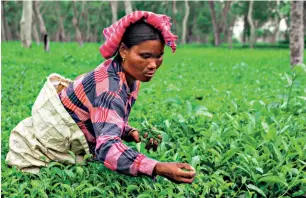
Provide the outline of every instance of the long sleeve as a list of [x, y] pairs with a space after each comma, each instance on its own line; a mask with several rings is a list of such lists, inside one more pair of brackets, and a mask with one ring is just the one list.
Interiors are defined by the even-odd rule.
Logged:
[[130, 124], [126, 123], [124, 129], [122, 136], [122, 139], [125, 140], [128, 138], [128, 135], [131, 131], [136, 130], [138, 129], [135, 128], [128, 125]]
[[104, 163], [105, 166], [110, 169], [121, 173], [134, 176], [143, 174], [145, 175], [152, 176], [153, 170], [157, 162], [157, 161], [149, 158], [144, 155], [137, 152], [131, 149], [122, 143], [121, 136], [126, 132], [125, 111], [125, 106], [124, 102], [117, 93], [108, 91], [100, 94], [99, 96], [95, 97], [94, 104], [90, 111], [90, 117], [93, 124], [93, 128], [95, 133], [96, 139], [96, 144], [95, 153], [98, 160]]
[[131, 125], [126, 124], [125, 127], [125, 132], [123, 133], [128, 134], [130, 131], [135, 130], [136, 130], [136, 128], [129, 126]]

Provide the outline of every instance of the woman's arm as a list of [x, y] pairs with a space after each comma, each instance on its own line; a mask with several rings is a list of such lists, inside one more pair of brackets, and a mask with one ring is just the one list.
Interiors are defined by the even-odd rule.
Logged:
[[[124, 103], [117, 94], [110, 92], [105, 92], [95, 99], [95, 105], [90, 111], [90, 114], [96, 136], [96, 148], [95, 150], [97, 159], [104, 163], [105, 166], [110, 169], [124, 174], [136, 176], [142, 174], [153, 177], [157, 175], [163, 176], [176, 183], [192, 183], [195, 176], [195, 170], [189, 165], [185, 163], [173, 163], [175, 162], [164, 163], [151, 159], [129, 148], [124, 144], [122, 143], [121, 136], [123, 132], [125, 124], [124, 121]], [[189, 170], [185, 172], [183, 169]]]
[[123, 141], [130, 142], [135, 141], [137, 144], [140, 140], [139, 137], [139, 134], [137, 140], [139, 140], [139, 141], [137, 141], [133, 138], [135, 137], [131, 137], [131, 132], [135, 131], [139, 131], [137, 129], [130, 126], [129, 126], [128, 122], [127, 124], [125, 124], [124, 130], [122, 136], [121, 135]]
[[149, 158], [144, 155], [137, 152], [131, 149], [122, 143], [121, 136], [123, 132], [125, 124], [124, 119], [125, 112], [124, 111], [124, 103], [120, 97], [116, 93], [110, 92], [103, 92], [97, 97], [95, 99], [93, 107], [90, 110], [90, 115], [93, 125], [95, 133], [96, 139], [96, 145], [95, 152], [96, 156], [99, 161], [103, 162], [106, 167], [123, 174], [132, 175], [134, 176], [144, 174], [152, 177], [154, 167], [158, 161]]
[[153, 171], [153, 175], [159, 175], [167, 178], [172, 181], [176, 183], [189, 183], [191, 184], [194, 180], [194, 178], [196, 174], [195, 170], [193, 167], [186, 163], [167, 162], [167, 163], [158, 162], [155, 167]]

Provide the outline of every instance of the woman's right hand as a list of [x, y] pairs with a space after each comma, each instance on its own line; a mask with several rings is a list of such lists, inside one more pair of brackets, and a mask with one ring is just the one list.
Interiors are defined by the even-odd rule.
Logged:
[[[186, 163], [182, 163], [168, 162], [164, 163], [160, 162], [158, 162], [155, 167], [154, 170], [154, 174], [159, 175], [165, 177], [170, 180], [176, 183], [187, 183], [191, 184], [193, 181], [196, 174], [195, 170], [193, 167]], [[182, 170], [185, 169], [189, 171]]]

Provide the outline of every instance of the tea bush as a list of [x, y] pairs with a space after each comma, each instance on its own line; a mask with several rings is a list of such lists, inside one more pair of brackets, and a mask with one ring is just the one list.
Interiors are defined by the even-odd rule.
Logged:
[[[288, 49], [233, 49], [205, 47], [180, 46], [174, 55], [167, 48], [164, 57], [164, 63], [150, 83], [142, 83], [138, 99], [130, 115], [130, 124], [141, 129], [148, 124], [157, 128], [162, 135], [163, 141], [156, 152], [147, 152], [142, 143], [141, 152], [152, 158], [162, 161], [173, 161], [190, 163], [197, 169], [197, 175], [192, 185], [173, 183], [161, 177], [157, 177], [157, 182], [147, 177], [131, 177], [112, 172], [99, 163], [92, 161], [82, 164], [65, 166], [57, 163], [52, 163], [47, 167], [41, 169], [41, 174], [37, 176], [21, 172], [4, 164], [8, 149], [9, 133], [19, 122], [30, 115], [32, 105], [47, 76], [54, 72], [72, 79], [93, 69], [103, 61], [98, 50], [99, 44], [86, 44], [81, 48], [75, 43], [51, 43], [51, 52], [44, 53], [41, 46], [33, 45], [31, 49], [22, 49], [19, 42], [2, 43], [2, 130], [1, 134], [2, 196], [7, 197], [169, 197], [297, 197], [306, 194], [306, 71], [303, 65], [290, 70]], [[134, 143], [128, 143], [132, 148], [137, 149]]]

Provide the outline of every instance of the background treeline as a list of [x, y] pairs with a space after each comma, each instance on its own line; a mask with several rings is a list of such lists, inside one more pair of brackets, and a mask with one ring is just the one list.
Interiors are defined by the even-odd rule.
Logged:
[[[122, 17], [127, 13], [137, 10], [145, 10], [168, 15], [172, 18], [173, 30], [179, 37], [179, 43], [209, 43], [217, 45], [224, 43], [240, 42], [244, 43], [255, 42], [260, 42], [277, 43], [275, 42], [289, 43], [290, 11], [291, 6], [290, 1], [276, 1], [199, 1], [114, 1], [110, 2], [106, 1], [60, 1], [54, 2], [48, 1], [32, 2], [32, 39], [38, 43], [42, 41], [43, 37], [39, 36], [42, 32], [41, 18], [50, 41], [61, 42], [67, 42], [76, 41], [81, 44], [84, 42], [103, 42], [103, 29]], [[2, 41], [13, 40], [20, 40], [20, 22], [22, 17], [23, 7], [23, 2], [19, 1], [1, 1], [2, 7], [1, 11], [2, 17], [1, 23], [2, 27], [1, 37]], [[238, 39], [233, 37], [233, 30], [238, 21], [243, 22], [243, 30]], [[287, 29], [282, 31], [279, 29], [281, 20], [287, 24]], [[305, 1], [304, 3], [304, 25], [306, 20]], [[39, 13], [38, 16], [35, 6]], [[305, 24], [304, 26], [304, 35], [305, 33]]]

